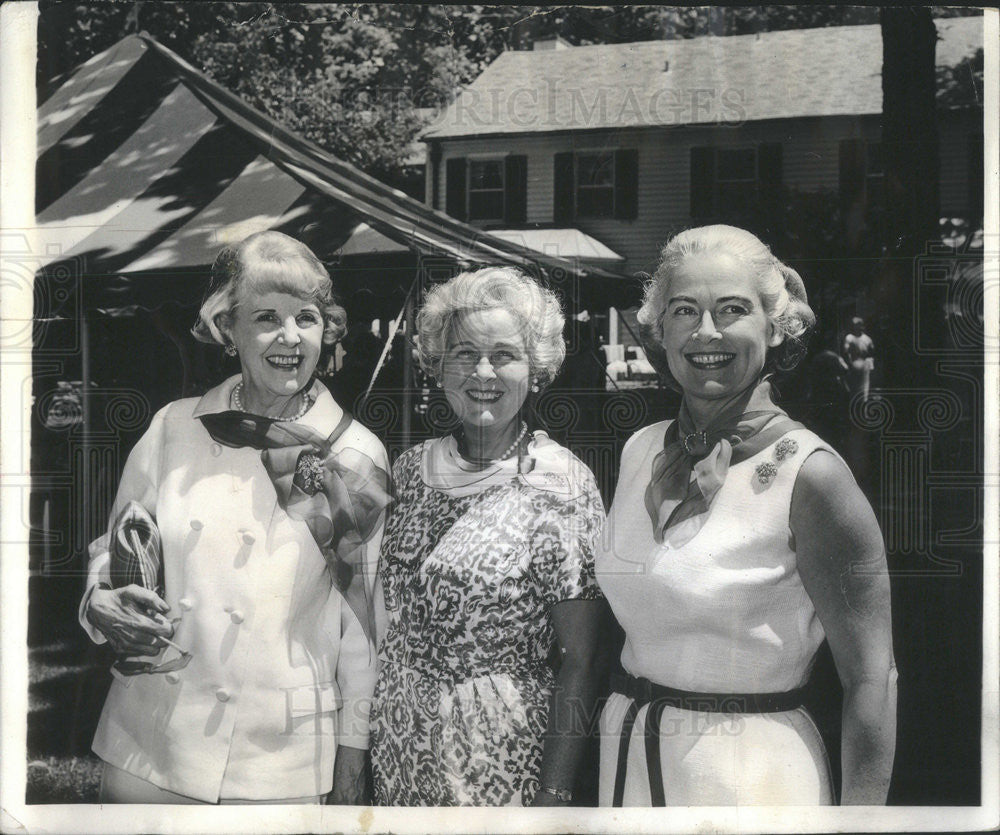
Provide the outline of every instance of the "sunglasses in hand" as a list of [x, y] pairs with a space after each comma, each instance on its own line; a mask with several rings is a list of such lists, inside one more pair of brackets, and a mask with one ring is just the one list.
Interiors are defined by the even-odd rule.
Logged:
[[[127, 676], [146, 674], [168, 673], [180, 670], [186, 667], [192, 658], [192, 653], [182, 648], [168, 638], [159, 638], [169, 647], [177, 651], [179, 655], [162, 662], [141, 661], [124, 658], [117, 660], [112, 667], [121, 674]], [[179, 622], [180, 618], [170, 620], [175, 625]]]

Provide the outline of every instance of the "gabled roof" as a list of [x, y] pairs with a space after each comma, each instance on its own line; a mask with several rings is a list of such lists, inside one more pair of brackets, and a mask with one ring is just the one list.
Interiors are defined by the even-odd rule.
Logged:
[[[423, 138], [434, 139], [481, 135], [692, 124], [737, 123], [745, 121], [797, 117], [876, 114], [882, 111], [881, 69], [882, 57], [881, 31], [878, 24], [779, 31], [750, 35], [589, 46], [539, 51], [510, 51], [501, 54], [430, 126]], [[954, 66], [983, 46], [983, 17], [938, 19], [937, 65]]]
[[[146, 35], [130, 36], [79, 67], [38, 109], [36, 188], [36, 237], [43, 278], [82, 277], [87, 306], [113, 306], [116, 301], [154, 305], [169, 299], [197, 301], [181, 283], [185, 275], [193, 283], [202, 277], [221, 247], [262, 229], [279, 229], [308, 243], [322, 260], [337, 261], [336, 252], [362, 222], [410, 250], [443, 265], [506, 264], [558, 275], [603, 281], [622, 278], [602, 268], [534, 251], [460, 222], [384, 184], [319, 148], [243, 102]], [[163, 279], [135, 283], [136, 275]], [[379, 281], [378, 271], [368, 271], [366, 280]]]

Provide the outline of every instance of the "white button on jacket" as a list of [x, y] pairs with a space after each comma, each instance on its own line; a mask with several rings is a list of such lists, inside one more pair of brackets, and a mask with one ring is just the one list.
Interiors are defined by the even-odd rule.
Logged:
[[[214, 443], [196, 415], [227, 410], [238, 374], [199, 399], [178, 400], [159, 411], [127, 460], [112, 517], [129, 499], [138, 501], [155, 517], [162, 536], [168, 617], [179, 618], [173, 640], [193, 654], [188, 666], [173, 674], [141, 675], [112, 682], [92, 748], [102, 759], [164, 789], [206, 801], [225, 799], [274, 799], [326, 794], [331, 788], [336, 744], [367, 748], [369, 704], [376, 677], [375, 654], [351, 609], [331, 584], [322, 554], [303, 522], [291, 519], [281, 509], [257, 449], [224, 447], [213, 455]], [[299, 422], [327, 436], [335, 428], [343, 413], [324, 386], [315, 382], [316, 402]], [[97, 643], [105, 639], [83, 616], [92, 587], [109, 579], [106, 536], [92, 544], [87, 593], [81, 605], [81, 624]], [[384, 447], [355, 420], [333, 448], [354, 447], [388, 470]], [[374, 578], [381, 531], [366, 547], [370, 578]], [[372, 588], [378, 623], [384, 622], [380, 590]]]

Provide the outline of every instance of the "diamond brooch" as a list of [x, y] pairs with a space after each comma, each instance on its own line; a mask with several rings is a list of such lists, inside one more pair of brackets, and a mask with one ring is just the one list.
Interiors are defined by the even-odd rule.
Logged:
[[[798, 451], [798, 444], [795, 440], [788, 438], [784, 438], [775, 444], [773, 455], [774, 459], [779, 463], [792, 456]], [[759, 482], [763, 485], [767, 485], [777, 476], [777, 467], [775, 463], [769, 461], [759, 464], [755, 469], [755, 474]]]
[[777, 474], [777, 468], [775, 464], [771, 462], [765, 462], [757, 465], [755, 469], [755, 473], [760, 483], [766, 485], [770, 483]]
[[296, 465], [295, 480], [306, 494], [314, 495], [322, 490], [324, 484], [322, 459], [318, 455], [310, 453], [303, 453], [299, 458]]
[[798, 450], [798, 445], [795, 440], [788, 438], [784, 438], [775, 445], [774, 456], [779, 462], [795, 454]]

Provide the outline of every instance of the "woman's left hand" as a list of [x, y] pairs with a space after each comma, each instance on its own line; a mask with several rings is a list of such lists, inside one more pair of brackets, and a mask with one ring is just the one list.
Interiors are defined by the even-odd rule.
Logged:
[[340, 745], [337, 750], [332, 791], [324, 799], [325, 805], [370, 805], [370, 795], [366, 773], [367, 750]]

